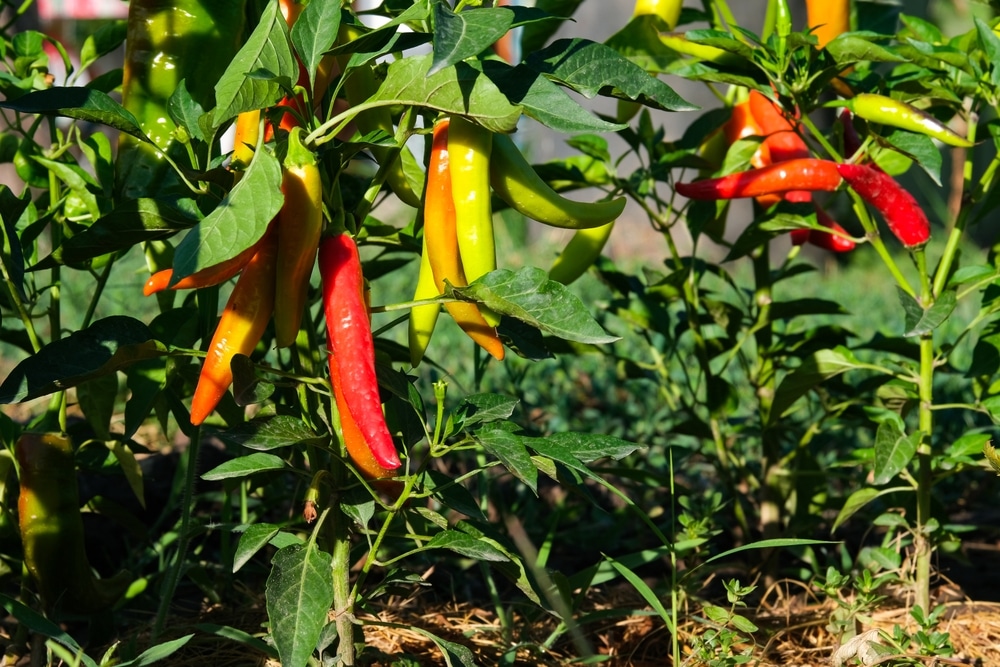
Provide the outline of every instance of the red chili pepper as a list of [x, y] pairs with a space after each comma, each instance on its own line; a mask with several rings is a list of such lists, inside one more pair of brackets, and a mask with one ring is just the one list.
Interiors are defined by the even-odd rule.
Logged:
[[911, 194], [904, 189], [889, 175], [871, 166], [844, 163], [836, 165], [839, 173], [848, 184], [853, 189], [867, 202], [883, 215], [890, 229], [908, 249], [923, 245], [930, 238], [930, 224], [924, 212]]
[[[332, 381], [338, 397], [338, 406], [343, 400], [342, 423], [346, 412], [349, 426], [352, 419], [362, 435], [371, 457], [378, 466], [388, 472], [396, 470], [401, 464], [382, 410], [375, 368], [374, 343], [364, 299], [364, 281], [357, 246], [350, 236], [342, 233], [323, 238], [319, 250], [319, 263], [323, 288], [324, 307], [331, 358], [330, 365]], [[357, 457], [349, 450], [352, 457], [362, 468], [366, 467], [363, 452]]]
[[808, 242], [818, 247], [834, 252], [842, 253], [852, 251], [856, 246], [854, 241], [841, 235], [846, 234], [846, 230], [838, 223], [833, 220], [821, 207], [815, 206], [818, 223], [840, 234], [826, 232], [814, 229], [796, 229], [791, 232], [791, 238], [793, 245], [801, 245]]
[[187, 276], [170, 285], [173, 274], [173, 269], [165, 269], [157, 272], [148, 279], [143, 288], [143, 295], [149, 296], [169, 288], [174, 290], [195, 289], [221, 284], [239, 273], [248, 263], [256, 252], [260, 244], [258, 243], [244, 251], [235, 257]]
[[794, 191], [835, 191], [842, 181], [837, 164], [831, 161], [812, 158], [803, 158], [773, 164], [762, 168], [689, 183], [677, 183], [675, 187], [678, 193], [690, 199], [711, 200], [756, 197], [772, 194], [782, 194]]

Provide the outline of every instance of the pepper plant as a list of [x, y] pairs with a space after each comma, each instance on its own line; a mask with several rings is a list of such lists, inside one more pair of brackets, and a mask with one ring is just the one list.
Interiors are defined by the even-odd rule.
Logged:
[[[84, 41], [78, 67], [60, 50], [69, 78], [53, 86], [42, 33], [4, 26], [3, 152], [22, 182], [3, 187], [3, 341], [20, 355], [0, 384], [3, 404], [46, 399], [26, 425], [3, 419], [0, 473], [20, 476], [19, 532], [25, 593], [2, 603], [29, 627], [75, 652], [76, 642], [30, 615], [32, 606], [55, 620], [75, 619], [83, 589], [90, 611], [143, 605], [153, 611], [152, 637], [163, 634], [175, 593], [191, 570], [190, 552], [212, 552], [221, 583], [263, 566], [270, 645], [225, 631], [290, 666], [330, 660], [349, 665], [367, 660], [362, 633], [386, 622], [368, 612], [379, 595], [420, 585], [417, 569], [444, 552], [480, 563], [499, 616], [509, 619], [499, 587], [558, 623], [549, 640], [528, 646], [505, 634], [505, 661], [525, 650], [535, 660], [565, 634], [587, 655], [575, 590], [620, 578], [634, 587], [671, 632], [674, 664], [681, 662], [677, 619], [699, 592], [696, 577], [723, 555], [714, 541], [725, 528], [733, 542], [762, 549], [766, 575], [776, 578], [784, 548], [825, 576], [821, 511], [835, 510], [831, 531], [871, 508], [907, 542], [925, 645], [948, 645], [931, 631], [930, 565], [933, 551], [955, 537], [931, 509], [933, 488], [956, 474], [973, 474], [997, 414], [997, 259], [963, 264], [962, 241], [996, 206], [996, 120], [1000, 39], [984, 19], [956, 38], [892, 5], [856, 2], [851, 23], [841, 2], [797, 18], [784, 0], [771, 0], [762, 25], [739, 26], [725, 0], [638, 2], [631, 21], [605, 42], [553, 36], [579, 1], [504, 7], [473, 0], [389, 0], [367, 13], [383, 20], [374, 29], [345, 2], [254, 0], [132, 0], [128, 22], [110, 22]], [[73, 464], [120, 470], [137, 498], [146, 498], [136, 433], [150, 424], [189, 440], [173, 495], [157, 521], [177, 534], [153, 560], [129, 562], [138, 577], [92, 578], [70, 489], [41, 489], [39, 468], [68, 481]], [[548, 483], [607, 494], [641, 525], [634, 553], [609, 554], [573, 573], [550, 572], [509, 511], [506, 523], [491, 518], [499, 478], [525, 492], [520, 510]], [[616, 357], [616, 389], [655, 387], [615, 433], [538, 429], [515, 412], [546, 392], [548, 377], [530, 392], [522, 381], [549, 356], [564, 364], [581, 349]], [[901, 299], [895, 334], [863, 336], [822, 318], [871, 317], [843, 303], [796, 296], [812, 247], [856, 257], [873, 253]], [[573, 239], [549, 268], [511, 265], [495, 249], [495, 208], [573, 231]], [[665, 260], [631, 270], [600, 257], [630, 198], [663, 238]], [[698, 653], [729, 665], [745, 660], [757, 626], [736, 611], [754, 588], [729, 582], [729, 607], [704, 606], [715, 628]], [[581, 155], [535, 169], [521, 153], [518, 127], [529, 122], [569, 136]], [[820, 447], [844, 434], [855, 443], [846, 499], [828, 481], [836, 463]], [[670, 78], [704, 82], [721, 103], [700, 111], [673, 92]], [[944, 162], [938, 141], [954, 149], [952, 208], [935, 206]], [[125, 42], [125, 65], [79, 86], [80, 73]], [[208, 435], [225, 442], [227, 461], [202, 473], [194, 464]], [[418, 627], [452, 664], [473, 662], [467, 647]], [[196, 494], [197, 477], [218, 484], [219, 515], [209, 519]], [[616, 132], [641, 167], [625, 175], [605, 138]], [[614, 99], [616, 118], [596, 115], [566, 93]], [[663, 589], [649, 584], [634, 569], [656, 561], [669, 563]], [[32, 463], [30, 447], [59, 443], [59, 463]], [[945, 409], [970, 411], [965, 433], [943, 429]], [[692, 121], [679, 139], [662, 126], [676, 111]], [[407, 295], [388, 299], [378, 286], [402, 275]], [[86, 281], [84, 307], [71, 310], [62, 295]], [[643, 471], [626, 474], [606, 462], [642, 456]], [[600, 291], [567, 289], [593, 267]], [[128, 284], [127, 311], [109, 299], [108, 286]], [[736, 220], [733, 198], [754, 199], [751, 219]], [[963, 386], [957, 401], [939, 399], [945, 379]], [[522, 42], [520, 62], [507, 62], [512, 29]], [[61, 542], [40, 539], [55, 522], [66, 526]], [[563, 193], [586, 186], [601, 190], [591, 201]], [[57, 498], [60, 517], [44, 516], [42, 497]], [[502, 373], [519, 380], [504, 395], [494, 390]], [[875, 582], [861, 577], [870, 607], [878, 603]], [[56, 552], [75, 560], [64, 571], [51, 566]], [[982, 300], [977, 314], [959, 322], [972, 299]], [[693, 241], [689, 251], [674, 237], [682, 228]], [[220, 139], [234, 127], [232, 151]]]

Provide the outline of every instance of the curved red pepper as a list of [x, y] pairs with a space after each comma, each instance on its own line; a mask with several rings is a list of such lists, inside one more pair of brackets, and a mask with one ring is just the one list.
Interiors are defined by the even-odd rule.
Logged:
[[834, 191], [840, 186], [842, 179], [836, 162], [812, 158], [802, 158], [769, 165], [762, 168], [689, 183], [676, 183], [675, 188], [678, 193], [690, 199], [711, 200], [756, 197], [772, 194], [782, 194], [794, 191]]
[[[343, 424], [345, 411], [363, 436], [371, 456], [376, 464], [387, 472], [395, 471], [401, 464], [383, 415], [375, 368], [374, 344], [364, 297], [364, 283], [357, 246], [350, 236], [342, 233], [323, 238], [319, 250], [319, 264], [323, 288], [323, 299], [331, 358], [330, 369], [335, 390], [340, 387], [338, 403], [342, 400], [346, 410], [341, 410]], [[364, 469], [364, 463], [349, 450], [352, 457]]]
[[839, 233], [826, 232], [814, 229], [795, 229], [790, 234], [793, 245], [801, 245], [808, 242], [816, 246], [832, 252], [842, 253], [852, 251], [856, 246], [856, 242], [842, 235], [847, 232], [840, 224], [835, 221], [820, 207], [815, 206], [817, 220], [820, 225]]
[[846, 182], [867, 202], [881, 213], [893, 234], [909, 249], [922, 245], [930, 239], [930, 224], [924, 212], [911, 194], [900, 186], [892, 177], [878, 169], [869, 166], [845, 163], [837, 165], [838, 171]]

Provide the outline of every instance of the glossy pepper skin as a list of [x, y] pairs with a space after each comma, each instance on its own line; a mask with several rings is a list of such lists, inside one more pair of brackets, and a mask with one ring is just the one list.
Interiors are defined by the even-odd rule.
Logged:
[[[375, 368], [374, 343], [364, 299], [364, 282], [358, 248], [351, 236], [342, 233], [323, 238], [319, 251], [319, 263], [323, 288], [323, 300], [328, 336], [331, 377], [342, 415], [348, 414], [348, 425], [352, 419], [363, 438], [368, 454], [377, 466], [387, 472], [395, 471], [401, 464], [383, 415]], [[363, 469], [371, 464], [355, 440], [345, 442], [353, 460]], [[351, 442], [355, 443], [358, 455], [351, 451]], [[345, 432], [345, 441], [349, 434]]]
[[622, 196], [609, 201], [595, 202], [579, 202], [568, 199], [555, 192], [537, 173], [525, 159], [509, 136], [494, 133], [490, 164], [490, 182], [496, 194], [509, 205], [523, 215], [542, 223], [561, 228], [580, 229], [601, 226], [618, 218], [624, 209], [626, 201]]
[[275, 342], [278, 347], [287, 347], [293, 344], [298, 333], [305, 308], [310, 277], [314, 266], [323, 226], [322, 195], [322, 182], [314, 155], [300, 143], [301, 128], [294, 128], [290, 135], [288, 154], [285, 160], [282, 187], [284, 202], [277, 218], [278, 251], [276, 277], [276, 291], [274, 307]]
[[228, 300], [209, 346], [199, 379], [192, 399], [190, 420], [193, 425], [200, 425], [213, 411], [233, 381], [231, 362], [235, 354], [250, 355], [261, 338], [273, 311], [275, 296], [275, 274], [277, 259], [277, 237], [273, 229], [265, 235], [253, 257], [244, 268]]
[[115, 189], [125, 198], [175, 196], [186, 193], [186, 188], [158, 152], [163, 151], [186, 162], [186, 152], [173, 135], [176, 127], [167, 110], [168, 101], [183, 79], [194, 100], [207, 110], [214, 106], [214, 86], [241, 45], [244, 31], [246, 0], [132, 0], [129, 4], [122, 93], [122, 105], [134, 115], [153, 146], [124, 133], [120, 135]]
[[611, 234], [615, 223], [613, 221], [602, 226], [577, 231], [549, 270], [549, 278], [565, 285], [571, 284], [585, 273], [598, 259]]
[[850, 187], [875, 209], [881, 213], [893, 234], [908, 248], [916, 248], [926, 243], [930, 237], [930, 224], [924, 212], [912, 195], [900, 186], [891, 176], [870, 166], [846, 163], [837, 165], [838, 170]]
[[230, 168], [238, 170], [243, 170], [247, 168], [252, 160], [259, 135], [260, 127], [260, 110], [239, 113], [235, 124], [234, 147]]
[[685, 183], [676, 183], [675, 188], [678, 193], [690, 199], [711, 200], [758, 197], [771, 194], [783, 194], [795, 191], [834, 191], [840, 186], [842, 179], [837, 164], [831, 161], [812, 158], [805, 158], [781, 162], [745, 172], [740, 172], [717, 178]]
[[951, 146], [968, 148], [974, 144], [928, 114], [910, 105], [886, 96], [868, 93], [862, 93], [842, 103], [857, 116], [871, 122], [887, 125], [929, 136]]
[[79, 505], [79, 496], [72, 444], [66, 434], [50, 433], [25, 433], [16, 441], [15, 452], [20, 470], [18, 508], [19, 525], [24, 553], [24, 562], [36, 589], [47, 607], [78, 614], [89, 614], [105, 610], [118, 601], [132, 580], [131, 574], [124, 571], [106, 580], [99, 580], [93, 574], [85, 551], [84, 528]]
[[[430, 161], [428, 167], [424, 209], [424, 233], [427, 245], [427, 254], [439, 294], [443, 294], [446, 281], [457, 288], [468, 284], [460, 258], [456, 228], [456, 215], [452, 192], [448, 145], [449, 119], [441, 119], [434, 126]], [[497, 336], [495, 328], [484, 319], [476, 304], [468, 302], [453, 301], [445, 303], [445, 308], [466, 334], [496, 359], [503, 360], [504, 348]]]
[[682, 0], [637, 0], [634, 9], [633, 16], [650, 15], [655, 15], [660, 17], [667, 25], [669, 30], [673, 30], [677, 25], [683, 4]]
[[807, 24], [812, 30], [812, 34], [817, 37], [819, 48], [823, 47], [841, 34], [850, 31], [850, 0], [806, 0]]

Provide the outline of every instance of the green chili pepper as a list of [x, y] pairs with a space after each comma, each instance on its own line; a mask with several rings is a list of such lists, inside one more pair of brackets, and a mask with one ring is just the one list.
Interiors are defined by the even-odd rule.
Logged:
[[214, 86], [240, 47], [244, 30], [246, 0], [131, 0], [129, 7], [122, 99], [123, 106], [134, 115], [153, 144], [148, 144], [123, 133], [120, 139], [117, 167], [117, 190], [127, 198], [183, 193], [180, 183], [159, 152], [180, 157], [186, 153], [175, 135], [176, 126], [167, 110], [169, 100], [183, 80], [193, 99], [207, 110], [214, 107]]
[[18, 440], [15, 447], [19, 470], [20, 493], [18, 500], [19, 526], [23, 545], [25, 566], [38, 592], [46, 606], [77, 614], [89, 614], [109, 608], [122, 596], [133, 578], [126, 570], [106, 580], [99, 580], [93, 574], [85, 551], [84, 528], [79, 506], [79, 496], [72, 444], [65, 434], [24, 433]]
[[845, 106], [857, 116], [869, 121], [927, 135], [951, 146], [968, 148], [974, 144], [928, 114], [908, 104], [883, 95], [862, 93], [849, 100], [838, 102], [836, 106]]
[[626, 201], [624, 197], [598, 202], [580, 202], [567, 199], [556, 192], [537, 174], [508, 136], [494, 133], [490, 165], [490, 181], [496, 194], [508, 204], [523, 215], [548, 225], [565, 228], [580, 229], [600, 226], [617, 219], [624, 209]]
[[549, 271], [549, 279], [568, 285], [576, 280], [586, 272], [600, 256], [614, 226], [614, 221], [605, 225], [588, 229], [578, 230], [562, 252], [555, 261]]

